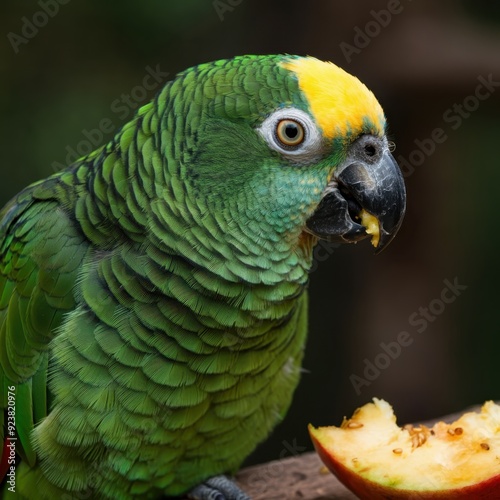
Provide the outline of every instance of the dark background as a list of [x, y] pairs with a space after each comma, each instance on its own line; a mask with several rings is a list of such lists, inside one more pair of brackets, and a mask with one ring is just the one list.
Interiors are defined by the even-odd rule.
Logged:
[[[83, 154], [91, 141], [100, 146], [133, 114], [131, 108], [147, 102], [160, 87], [144, 90], [142, 84], [148, 66], [173, 75], [194, 64], [244, 53], [297, 53], [334, 61], [364, 81], [380, 100], [388, 116], [390, 137], [397, 145], [395, 155], [405, 172], [408, 192], [408, 213], [398, 237], [384, 253], [375, 257], [369, 243], [320, 250], [318, 271], [312, 272], [310, 290], [310, 334], [304, 366], [306, 370], [288, 417], [250, 460], [258, 463], [293, 453], [293, 449], [311, 448], [306, 428], [308, 421], [316, 425], [339, 424], [342, 417], [375, 396], [387, 399], [395, 407], [401, 423], [439, 416], [488, 399], [500, 399], [498, 352], [500, 348], [498, 289], [500, 264], [497, 258], [500, 228], [499, 202], [500, 160], [500, 88], [491, 83], [480, 102], [473, 96], [482, 78], [500, 83], [500, 3], [482, 1], [383, 0], [364, 3], [344, 0], [287, 1], [241, 0], [167, 2], [163, 0], [135, 1], [67, 1], [52, 18], [41, 14], [43, 1], [3, 2], [0, 15], [1, 205], [28, 183], [50, 174], [64, 163], [71, 149]], [[377, 373], [363, 374], [367, 362], [387, 363], [380, 343], [393, 343], [404, 330], [413, 341]], [[466, 287], [452, 303], [444, 304], [440, 298], [446, 279]], [[352, 375], [367, 380], [356, 392]], [[28, 29], [29, 21], [36, 21], [42, 26]], [[122, 94], [133, 96], [124, 107]]]

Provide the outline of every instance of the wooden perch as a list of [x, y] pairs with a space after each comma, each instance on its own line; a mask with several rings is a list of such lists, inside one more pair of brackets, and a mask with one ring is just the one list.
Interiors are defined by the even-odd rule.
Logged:
[[358, 498], [344, 487], [324, 466], [315, 452], [311, 452], [296, 456], [274, 461], [261, 465], [248, 467], [239, 472], [236, 477], [237, 482], [244, 491], [251, 496], [252, 500], [277, 500], [294, 499], [311, 500], [354, 499]]

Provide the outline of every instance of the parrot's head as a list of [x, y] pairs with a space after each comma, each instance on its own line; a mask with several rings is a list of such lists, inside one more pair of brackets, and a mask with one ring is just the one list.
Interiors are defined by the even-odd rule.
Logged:
[[307, 115], [302, 125], [300, 114], [296, 120], [283, 114], [285, 120], [291, 119], [291, 124], [272, 121], [264, 137], [277, 137], [272, 128], [289, 130], [284, 139], [290, 134], [300, 135], [303, 146], [308, 136], [313, 138], [317, 151], [324, 151], [324, 156], [318, 163], [331, 166], [323, 183], [320, 201], [306, 223], [306, 229], [315, 236], [335, 241], [354, 242], [371, 235], [372, 244], [380, 251], [391, 241], [400, 227], [404, 215], [406, 195], [402, 174], [391, 153], [385, 131], [385, 117], [382, 109], [372, 92], [356, 78], [335, 65], [312, 58], [297, 58], [282, 64], [297, 80], [300, 89], [308, 103]]
[[247, 247], [253, 244], [261, 248], [283, 249], [280, 242], [286, 242], [287, 247], [300, 250], [313, 245], [321, 238], [341, 242], [354, 242], [370, 236], [378, 252], [390, 242], [400, 227], [405, 210], [405, 189], [402, 175], [391, 153], [385, 131], [385, 120], [382, 108], [370, 90], [356, 78], [335, 65], [309, 57], [285, 56], [244, 56], [202, 65], [183, 73], [185, 97], [190, 102], [184, 128], [185, 146], [183, 152], [184, 174], [190, 195], [223, 226], [230, 238]]

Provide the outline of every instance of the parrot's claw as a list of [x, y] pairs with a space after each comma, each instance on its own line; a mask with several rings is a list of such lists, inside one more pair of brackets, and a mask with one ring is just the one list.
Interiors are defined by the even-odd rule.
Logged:
[[188, 494], [188, 498], [195, 500], [251, 500], [249, 496], [244, 493], [236, 484], [225, 476], [219, 475], [208, 479], [193, 489]]

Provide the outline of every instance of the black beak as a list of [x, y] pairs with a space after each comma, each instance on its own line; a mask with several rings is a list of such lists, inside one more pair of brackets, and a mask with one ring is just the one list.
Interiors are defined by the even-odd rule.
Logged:
[[351, 145], [346, 159], [335, 171], [314, 214], [309, 218], [306, 224], [310, 232], [319, 237], [330, 241], [355, 242], [369, 236], [367, 232], [366, 221], [370, 221], [372, 226], [369, 230], [377, 253], [387, 246], [394, 237], [402, 223], [406, 206], [406, 195], [403, 177], [399, 168], [388, 148], [386, 139], [364, 134]]

